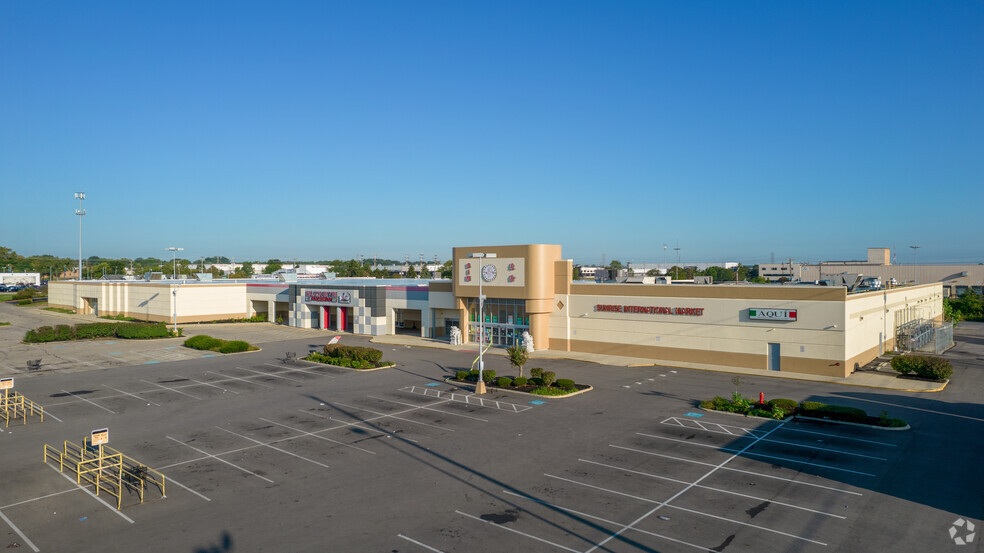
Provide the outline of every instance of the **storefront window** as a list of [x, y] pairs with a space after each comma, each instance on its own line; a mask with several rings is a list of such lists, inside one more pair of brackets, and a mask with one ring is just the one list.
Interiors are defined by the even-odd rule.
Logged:
[[[525, 300], [489, 298], [484, 303], [483, 323], [486, 340], [497, 346], [509, 347], [521, 343], [522, 332], [528, 329], [529, 319], [525, 311]], [[466, 301], [469, 322], [468, 335], [470, 341], [478, 342], [478, 298], [470, 298]]]

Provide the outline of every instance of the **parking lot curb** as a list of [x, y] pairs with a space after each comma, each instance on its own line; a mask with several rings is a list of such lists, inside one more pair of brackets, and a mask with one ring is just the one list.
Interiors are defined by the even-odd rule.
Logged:
[[903, 427], [887, 427], [857, 423], [853, 423], [845, 421], [840, 421], [829, 419], [803, 416], [801, 415], [794, 415], [791, 419], [801, 419], [806, 421], [810, 421], [830, 423], [881, 430], [886, 431], [902, 431], [911, 430], [911, 425], [907, 424]]

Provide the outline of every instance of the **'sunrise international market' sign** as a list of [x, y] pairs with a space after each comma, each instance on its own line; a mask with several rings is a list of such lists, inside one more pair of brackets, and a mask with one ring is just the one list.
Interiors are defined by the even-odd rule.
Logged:
[[702, 316], [705, 308], [683, 307], [645, 306], [631, 305], [620, 305], [596, 304], [594, 308], [595, 312], [622, 313], [647, 314], [669, 315], [692, 316]]

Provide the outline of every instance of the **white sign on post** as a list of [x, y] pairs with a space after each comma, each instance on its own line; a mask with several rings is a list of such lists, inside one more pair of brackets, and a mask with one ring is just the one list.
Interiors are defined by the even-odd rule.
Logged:
[[90, 445], [103, 445], [108, 443], [108, 428], [103, 428], [105, 429], [100, 429], [91, 431], [91, 436]]
[[14, 378], [4, 378], [0, 380], [0, 390], [5, 390], [14, 388]]

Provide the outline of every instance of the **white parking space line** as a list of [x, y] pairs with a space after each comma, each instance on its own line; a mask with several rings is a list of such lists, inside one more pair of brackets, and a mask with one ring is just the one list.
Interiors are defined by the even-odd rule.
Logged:
[[[695, 487], [717, 492], [770, 503], [832, 517], [843, 519], [847, 517], [796, 505], [777, 501], [773, 499], [763, 498], [719, 488], [697, 484]], [[692, 483], [685, 481], [671, 478], [635, 470], [583, 459], [578, 459], [579, 461], [629, 473], [686, 485]]]
[[398, 537], [417, 545], [430, 551], [436, 553], [445, 553], [437, 549], [418, 541], [408, 537], [402, 534], [397, 534]]
[[783, 423], [782, 423], [770, 430], [764, 435], [760, 437], [714, 467], [694, 482], [675, 494], [665, 501], [660, 503], [628, 525], [624, 527], [583, 553], [591, 553], [604, 545], [604, 544], [617, 537], [626, 530], [633, 527], [650, 516], [664, 506], [668, 506], [671, 502], [691, 489], [700, 482], [707, 478], [722, 467], [758, 443], [758, 441], [781, 428]]
[[201, 400], [202, 398], [196, 396], [180, 390], [175, 387], [167, 387], [156, 383], [141, 379], [141, 381], [147, 383], [165, 390], [170, 391], [184, 395], [192, 398], [197, 400]]
[[[804, 481], [793, 479], [731, 467], [722, 467], [722, 470], [737, 472], [765, 478], [778, 480], [796, 484], [804, 485], [852, 495], [862, 496], [864, 494], [848, 490], [842, 489]], [[660, 457], [683, 462], [705, 466], [715, 466], [714, 464], [705, 462], [636, 449], [613, 444], [609, 444], [610, 447], [647, 455]]]
[[887, 458], [868, 455], [841, 450], [826, 448], [810, 445], [771, 439], [762, 439], [763, 442], [775, 443], [785, 445], [835, 453], [883, 461], [887, 461]]
[[318, 372], [314, 370], [295, 367], [289, 368], [285, 365], [279, 365], [272, 363], [264, 363], [264, 365], [272, 367], [277, 368], [283, 369], [283, 372], [299, 372], [312, 375], [317, 376], [324, 378], [331, 379], [336, 378], [332, 375]]
[[[543, 501], [535, 498], [512, 492], [503, 489], [504, 494], [510, 495], [521, 498], [553, 508], [574, 514], [583, 517], [592, 519], [619, 527], [624, 526], [624, 524], [597, 516]], [[664, 535], [633, 527], [632, 530], [641, 533], [698, 549], [704, 551], [714, 553], [718, 552], [715, 550], [687, 542]]]
[[[209, 374], [214, 374], [227, 379], [231, 379], [241, 381], [246, 383], [263, 387], [273, 389], [273, 387], [269, 385], [259, 382], [255, 382], [246, 378], [242, 378], [211, 371], [205, 371]], [[255, 378], [254, 376], [249, 378]]]
[[80, 488], [73, 488], [71, 489], [65, 490], [48, 494], [41, 496], [21, 501], [0, 507], [0, 510], [7, 509], [16, 506], [36, 501], [45, 499], [51, 497], [68, 493], [80, 491]]
[[367, 408], [359, 407], [336, 402], [337, 405], [348, 408], [367, 412], [375, 415], [384, 416], [406, 422], [442, 430], [450, 432], [454, 432], [454, 429], [449, 428], [442, 426], [413, 420], [372, 410]]
[[185, 485], [182, 484], [170, 476], [167, 476], [167, 482], [173, 483], [191, 493], [205, 500], [210, 502], [211, 499]]
[[134, 520], [129, 517], [101, 498], [85, 487], [72, 480], [68, 475], [59, 471], [59, 469], [54, 467], [49, 464], [48, 467], [50, 468], [87, 494], [102, 504], [108, 509], [133, 525]]
[[215, 427], [228, 433], [253, 442], [257, 444], [311, 463], [326, 468], [331, 468], [330, 466], [294, 453], [274, 446], [268, 443], [263, 442], [218, 426]]
[[71, 396], [84, 401], [108, 412], [115, 415], [115, 412], [92, 401], [86, 398], [85, 398], [63, 389], [62, 391], [67, 394], [71, 395]]
[[697, 429], [693, 425], [703, 430], [710, 432], [732, 435], [736, 434], [728, 430], [729, 428], [741, 431], [736, 436], [743, 437], [756, 437], [766, 432], [760, 430], [747, 428], [733, 425], [727, 425], [705, 421], [703, 423], [690, 419], [683, 419], [676, 417], [669, 417], [660, 423], [663, 424], [693, 429]]
[[506, 526], [482, 519], [481, 518], [455, 509], [455, 513], [474, 520], [484, 524], [486, 524], [517, 534], [522, 535], [529, 538], [555, 547], [567, 551], [574, 553], [582, 553], [578, 550], [570, 548], [531, 534], [526, 533]]
[[299, 433], [326, 441], [361, 451], [367, 453], [375, 455], [377, 453], [372, 451], [355, 446], [336, 440], [331, 439], [321, 435], [316, 432], [311, 432], [296, 428], [265, 418], [259, 417], [260, 420], [292, 430]]
[[284, 376], [283, 376], [269, 372], [263, 372], [236, 366], [235, 369], [253, 373], [259, 376], [278, 378], [290, 381], [292, 382], [304, 384], [306, 382], [301, 380]]
[[864, 439], [844, 436], [836, 434], [821, 432], [790, 428], [783, 428], [784, 431], [805, 433], [830, 437], [846, 440], [856, 441], [889, 447], [897, 447], [896, 444]]
[[36, 553], [40, 551], [37, 547], [15, 524], [5, 515], [0, 510], [0, 516], [9, 527]]
[[[823, 468], [874, 477], [874, 474], [858, 471], [812, 462], [747, 451], [748, 446], [740, 450], [685, 440], [652, 435], [641, 433], [636, 433], [640, 435], [652, 438], [688, 444], [692, 446], [708, 448], [727, 453], [731, 453], [749, 456], [753, 456], [778, 460]], [[763, 438], [758, 438], [755, 443], [757, 443]]]
[[980, 422], [984, 422], [984, 418], [980, 418], [933, 410], [885, 402], [875, 400], [851, 397], [852, 400], [863, 401], [884, 405], [930, 413], [952, 417], [972, 420]]
[[428, 387], [410, 386], [399, 389], [400, 391], [418, 394], [429, 397], [433, 397], [470, 405], [478, 405], [484, 407], [492, 407], [485, 402], [495, 405], [495, 408], [508, 412], [513, 412], [518, 413], [534, 408], [530, 406], [513, 404], [504, 401], [488, 400], [472, 394], [463, 394], [432, 389]]
[[[446, 415], [448, 415], [466, 418], [483, 422], [489, 422], [488, 420], [468, 415], [440, 410], [427, 407], [421, 407], [422, 410], [432, 411]], [[399, 405], [413, 407], [414, 404], [407, 403], [380, 397], [369, 395], [368, 397], [382, 401], [393, 403]]]
[[[403, 440], [419, 444], [419, 441], [414, 439], [403, 436], [398, 436], [395, 434], [378, 429], [368, 425], [361, 419], [354, 422], [343, 421], [329, 417], [328, 420], [340, 423], [344, 426], [355, 428], [362, 430], [374, 432], [391, 437], [396, 437]], [[376, 420], [374, 419], [366, 419], [369, 420]]]
[[216, 385], [215, 384], [186, 377], [179, 375], [175, 375], [181, 378], [187, 378], [191, 382], [201, 385], [209, 386], [223, 391], [224, 392], [228, 392], [236, 395], [240, 395], [239, 392]]
[[47, 406], [42, 406], [45, 415], [54, 419], [60, 423], [64, 422], [56, 416], [50, 413], [50, 412]]
[[156, 406], [160, 406], [160, 404], [154, 402], [148, 399], [142, 398], [134, 394], [120, 390], [110, 386], [104, 384], [103, 386], [110, 389], [122, 394], [135, 398], [141, 401], [145, 401], [149, 404], [155, 405]]
[[[239, 466], [217, 456], [195, 447], [170, 436], [165, 436], [165, 437], [204, 455], [204, 458], [210, 458], [228, 465], [241, 471], [256, 477], [269, 483], [273, 484], [274, 481], [261, 475]], [[195, 460], [178, 463], [162, 468], [169, 468], [174, 466], [187, 464], [202, 459], [195, 459]], [[227, 452], [218, 455], [229, 453]]]

